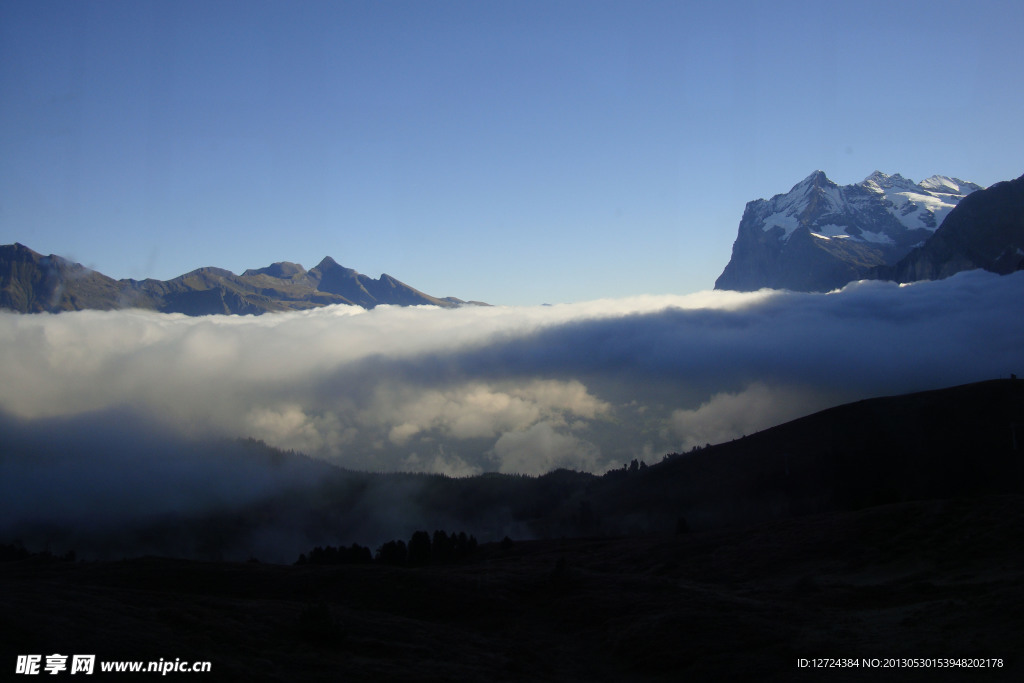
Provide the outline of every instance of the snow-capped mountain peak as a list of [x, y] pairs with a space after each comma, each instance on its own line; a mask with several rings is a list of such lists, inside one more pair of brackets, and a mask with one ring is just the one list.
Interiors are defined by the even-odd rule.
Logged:
[[[876, 171], [859, 183], [839, 186], [818, 169], [785, 193], [747, 203], [732, 258], [715, 287], [725, 289], [756, 289], [762, 287], [778, 287], [798, 289], [820, 289], [850, 281], [848, 275], [873, 266], [893, 263], [928, 238], [963, 197], [980, 188], [976, 184], [937, 174], [919, 184], [901, 175]], [[832, 253], [820, 263], [821, 273], [814, 274], [794, 260], [791, 273], [781, 277], [772, 276], [770, 271], [781, 267], [787, 261], [786, 252], [800, 252], [804, 261], [812, 254]], [[835, 273], [829, 265], [834, 259], [845, 263], [849, 272]]]
[[815, 187], [832, 186], [836, 185], [827, 176], [824, 171], [816, 170], [795, 186], [794, 189], [802, 187], [811, 188]]
[[963, 196], [972, 192], [983, 188], [977, 184], [946, 176], [938, 175], [934, 175], [920, 182], [920, 186], [934, 193], [941, 194], [949, 194]]
[[[877, 170], [859, 184], [838, 186], [821, 171], [815, 171], [785, 194], [751, 203], [748, 208], [762, 202], [768, 202], [757, 211], [762, 214], [762, 230], [775, 233], [781, 241], [787, 241], [799, 227], [804, 227], [817, 236], [829, 238], [840, 237], [863, 241], [913, 245], [921, 242], [928, 235], [906, 233], [923, 230], [933, 232], [949, 212], [964, 196], [980, 188], [976, 184], [945, 176], [934, 176], [919, 184], [897, 173], [890, 175]], [[883, 209], [893, 220], [886, 220], [878, 211]]]
[[907, 230], [925, 229], [933, 232], [960, 200], [969, 193], [981, 188], [975, 184], [944, 176], [935, 175], [918, 184], [898, 174], [889, 176], [877, 171], [863, 181], [860, 185], [873, 192], [882, 196], [882, 202], [887, 211]]
[[897, 173], [890, 175], [884, 173], [876, 170], [863, 181], [860, 185], [872, 191], [884, 193], [888, 190], [906, 190], [919, 189], [917, 184]]

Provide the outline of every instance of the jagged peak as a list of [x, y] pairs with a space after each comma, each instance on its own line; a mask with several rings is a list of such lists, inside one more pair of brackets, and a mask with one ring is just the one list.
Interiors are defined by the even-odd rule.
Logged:
[[[36, 251], [24, 244], [19, 242], [15, 242], [8, 245], [0, 245], [0, 249], [15, 255], [20, 258], [43, 262], [63, 263], [70, 265], [79, 265], [67, 258], [51, 253], [47, 255]], [[90, 270], [84, 266], [80, 267]]]
[[884, 193], [888, 190], [922, 192], [934, 195], [950, 195], [962, 197], [972, 192], [982, 188], [977, 184], [957, 178], [941, 175], [934, 175], [918, 183], [897, 173], [890, 175], [877, 170], [860, 182], [861, 186], [876, 193]]
[[861, 185], [871, 189], [877, 190], [906, 187], [919, 187], [914, 181], [905, 177], [898, 173], [889, 174], [876, 170], [862, 181]]
[[788, 195], [803, 195], [812, 190], [817, 189], [824, 189], [837, 187], [835, 183], [828, 178], [824, 171], [819, 170], [815, 170], [791, 189]]
[[803, 180], [799, 185], [808, 185], [817, 186], [834, 184], [827, 176], [825, 172], [819, 169], [814, 171]]
[[337, 277], [342, 276], [352, 278], [365, 278], [359, 272], [353, 269], [345, 267], [338, 263], [331, 256], [326, 256], [319, 264], [308, 272], [314, 275], [325, 276], [329, 273], [333, 273], [332, 277]]
[[983, 188], [975, 183], [957, 178], [941, 175], [933, 175], [919, 183], [920, 187], [936, 193], [965, 195], [969, 193]]
[[337, 268], [341, 267], [333, 258], [329, 256], [325, 256], [321, 261], [315, 268], [321, 270]]
[[0, 250], [7, 252], [19, 258], [26, 259], [37, 260], [44, 257], [42, 255], [23, 244], [19, 242], [14, 242], [13, 244], [7, 245], [0, 245]]
[[860, 184], [863, 187], [878, 194], [884, 194], [885, 188], [890, 187], [890, 176], [883, 172], [876, 170], [864, 179]]

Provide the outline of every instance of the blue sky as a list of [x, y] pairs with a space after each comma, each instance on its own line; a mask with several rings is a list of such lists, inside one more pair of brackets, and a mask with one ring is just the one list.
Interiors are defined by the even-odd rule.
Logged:
[[859, 181], [876, 169], [918, 180], [940, 173], [987, 185], [1024, 173], [1024, 89], [1017, 74], [1024, 5], [1014, 2], [524, 2], [30, 2], [0, 2], [0, 243], [21, 242], [40, 252], [61, 254], [115, 277], [166, 279], [208, 264], [238, 272], [284, 259], [311, 267], [326, 255], [373, 277], [385, 272], [430, 294], [516, 305], [708, 290], [726, 265], [745, 202], [785, 191], [817, 168], [841, 184]]

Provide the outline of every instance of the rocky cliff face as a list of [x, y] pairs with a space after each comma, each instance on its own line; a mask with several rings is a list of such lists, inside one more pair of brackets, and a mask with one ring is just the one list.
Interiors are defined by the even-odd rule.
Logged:
[[934, 176], [918, 184], [901, 176], [876, 172], [860, 183], [844, 186], [837, 185], [817, 170], [786, 193], [748, 203], [741, 220], [731, 259], [715, 284], [716, 289], [751, 291], [763, 288], [788, 289], [796, 291], [827, 291], [864, 277], [878, 267], [893, 264], [931, 237], [943, 220], [964, 197], [981, 188], [975, 184], [944, 176]]
[[295, 263], [279, 262], [265, 268], [247, 270], [241, 276], [220, 268], [201, 268], [171, 280], [116, 280], [57, 256], [43, 256], [20, 244], [0, 246], [0, 308], [26, 313], [97, 309], [141, 308], [192, 315], [230, 314], [260, 314], [265, 312], [307, 309], [332, 304], [343, 304], [372, 308], [378, 305], [432, 305], [448, 307], [466, 303], [458, 299], [433, 297], [411, 287], [386, 274], [374, 279], [342, 266], [329, 257], [309, 271]]

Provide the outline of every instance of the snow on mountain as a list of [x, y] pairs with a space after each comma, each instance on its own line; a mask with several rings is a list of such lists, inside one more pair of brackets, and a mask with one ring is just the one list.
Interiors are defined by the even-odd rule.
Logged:
[[903, 225], [909, 229], [923, 228], [933, 232], [960, 200], [968, 194], [981, 188], [980, 186], [954, 178], [936, 175], [916, 184], [912, 181], [897, 174], [892, 176], [876, 171], [863, 181], [860, 185], [871, 191], [882, 195], [887, 210]]
[[976, 184], [945, 176], [936, 175], [921, 181], [919, 185], [931, 191], [944, 194], [965, 195], [973, 191], [984, 188]]
[[894, 263], [931, 236], [949, 213], [965, 196], [981, 188], [977, 184], [938, 174], [918, 183], [897, 174], [873, 173], [860, 183], [838, 186], [819, 169], [784, 193], [747, 203], [730, 262], [716, 283], [716, 288], [747, 290], [769, 287], [809, 291], [826, 290], [846, 283], [873, 267]]
[[[785, 194], [776, 195], [769, 202], [769, 208], [762, 220], [765, 232], [781, 227], [780, 240], [787, 241], [798, 227], [807, 226], [815, 236], [833, 238], [851, 237], [855, 240], [886, 244], [896, 244], [905, 240], [897, 240], [898, 226], [894, 224], [880, 225], [878, 230], [870, 230], [848, 219], [868, 213], [868, 224], [878, 219], [872, 215], [880, 204], [904, 229], [934, 231], [949, 212], [967, 194], [981, 188], [976, 184], [944, 176], [933, 176], [919, 184], [898, 174], [888, 175], [877, 170], [857, 185], [837, 186], [820, 171], [815, 171]], [[836, 216], [845, 217], [846, 221], [822, 222]]]
[[[877, 278], [905, 282], [926, 279], [940, 279], [964, 270], [980, 268], [1004, 275], [1024, 268], [1024, 175], [1014, 180], [999, 182], [986, 189], [976, 191], [959, 203], [925, 244], [913, 250], [895, 264], [882, 266], [869, 275]], [[960, 183], [955, 179], [939, 178], [939, 183]]]

